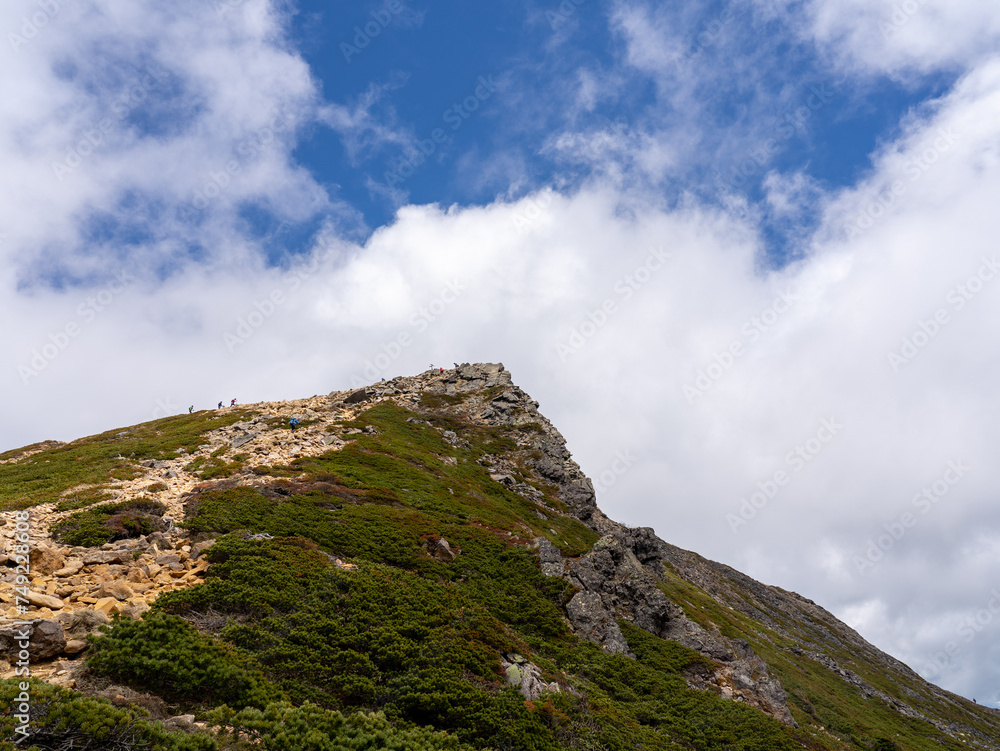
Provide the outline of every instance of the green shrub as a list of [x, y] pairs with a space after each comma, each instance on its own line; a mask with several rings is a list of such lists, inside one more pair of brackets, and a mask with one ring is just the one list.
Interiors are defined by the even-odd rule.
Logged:
[[104, 504], [73, 514], [54, 525], [51, 530], [54, 537], [69, 545], [93, 547], [120, 539], [133, 538], [166, 528], [161, 518], [167, 508], [160, 502], [141, 498], [116, 504]]
[[[107, 700], [85, 697], [74, 691], [49, 685], [38, 680], [31, 680], [28, 691], [30, 708], [29, 739], [21, 742], [13, 709], [16, 697], [21, 694], [20, 680], [0, 680], [0, 704], [6, 711], [0, 714], [0, 751], [75, 749], [88, 749], [104, 751], [216, 751], [218, 745], [209, 735], [167, 731], [162, 725], [146, 720], [139, 710], [114, 708]], [[8, 739], [19, 741], [17, 745]]]
[[390, 749], [394, 751], [462, 751], [471, 747], [461, 744], [456, 737], [426, 728], [395, 728], [381, 712], [369, 715], [357, 713], [349, 715], [323, 709], [311, 703], [296, 707], [286, 703], [268, 705], [265, 710], [245, 709], [237, 713], [226, 707], [209, 713], [209, 722], [230, 728], [223, 736], [260, 738], [267, 751], [364, 751], [368, 749]]
[[230, 536], [221, 539], [205, 553], [213, 563], [207, 584], [163, 595], [154, 608], [187, 615], [211, 610], [234, 617], [218, 636], [252, 657], [295, 703], [310, 701], [325, 708], [344, 711], [381, 709], [392, 721], [435, 726], [479, 747], [503, 737], [514, 747], [556, 749], [550, 729], [501, 678], [499, 655], [508, 652], [530, 653], [527, 646], [462, 588], [383, 566], [362, 563], [352, 571], [339, 570], [301, 538], [252, 541]]
[[265, 707], [268, 701], [278, 698], [258, 670], [248, 666], [247, 661], [230, 648], [202, 634], [178, 617], [153, 611], [143, 620], [116, 619], [103, 635], [88, 638], [92, 645], [86, 656], [87, 665], [97, 674], [140, 690], [154, 693], [166, 700], [187, 706], [212, 706], [224, 703], [241, 708], [246, 706]]

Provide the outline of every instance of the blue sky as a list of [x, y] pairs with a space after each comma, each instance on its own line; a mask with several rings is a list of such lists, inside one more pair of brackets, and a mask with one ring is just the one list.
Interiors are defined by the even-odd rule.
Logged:
[[[950, 689], [1000, 707], [1000, 616], [966, 642], [962, 624], [982, 613], [1000, 576], [998, 346], [1000, 283], [993, 282], [1000, 225], [1000, 6], [978, 0], [756, 0], [663, 4], [640, 0], [508, 3], [326, 3], [286, 0], [73, 0], [9, 0], [0, 13], [0, 311], [6, 367], [0, 371], [2, 449], [51, 438], [64, 440], [232, 399], [248, 402], [303, 397], [457, 361], [502, 361], [564, 434], [609, 515], [815, 600], [925, 676]], [[958, 460], [974, 467], [899, 541], [879, 547], [887, 528]], [[746, 498], [781, 469], [794, 480], [743, 526], [730, 523]], [[845, 427], [800, 469], [787, 460], [831, 419]], [[609, 470], [626, 450], [638, 458], [622, 477]], [[931, 659], [952, 640], [961, 645], [945, 666]]]
[[[674, 169], [648, 176], [668, 205], [690, 191], [707, 201], [720, 203], [732, 192], [758, 206], [765, 203], [767, 175], [801, 173], [827, 190], [852, 185], [872, 168], [870, 156], [880, 142], [893, 138], [904, 115], [953, 83], [958, 72], [938, 73], [915, 80], [852, 81], [828, 66], [816, 46], [791, 39], [785, 19], [756, 20], [745, 4], [723, 3], [690, 4], [671, 12], [658, 7], [648, 13], [672, 28], [674, 70], [647, 70], [622, 61], [623, 30], [608, 22], [614, 6], [593, 0], [580, 3], [529, 3], [482, 7], [456, 2], [420, 7], [380, 2], [335, 8], [321, 2], [297, 5], [290, 34], [320, 82], [324, 98], [354, 110], [371, 97], [368, 113], [399, 136], [390, 142], [356, 129], [349, 134], [360, 142], [356, 149], [345, 148], [342, 132], [319, 128], [304, 135], [294, 154], [319, 180], [360, 211], [369, 230], [389, 222], [401, 201], [466, 205], [504, 196], [518, 197], [551, 183], [574, 189], [600, 171], [604, 133], [639, 134], [689, 123], [663, 90], [682, 78], [702, 101], [691, 150]], [[760, 224], [769, 264], [780, 266], [802, 252], [816, 220], [815, 208], [807, 202], [794, 218], [763, 211]], [[614, 89], [581, 107], [581, 77], [614, 78]], [[549, 148], [559, 134], [579, 136], [590, 147], [573, 156]], [[727, 75], [723, 61], [734, 54], [757, 66], [753, 77]], [[413, 156], [439, 127], [446, 137], [425, 160]], [[482, 77], [494, 83], [479, 102], [472, 99]], [[398, 172], [402, 165], [419, 161], [410, 177]]]

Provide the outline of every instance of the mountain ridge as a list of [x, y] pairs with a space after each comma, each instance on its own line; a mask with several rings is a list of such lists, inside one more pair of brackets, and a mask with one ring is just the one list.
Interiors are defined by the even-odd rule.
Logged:
[[[170, 608], [203, 626], [212, 610], [175, 604], [214, 583], [213, 539], [239, 532], [265, 544], [285, 531], [309, 537], [340, 572], [352, 572], [366, 560], [462, 584], [444, 569], [474, 554], [475, 539], [455, 544], [465, 525], [532, 553], [542, 578], [533, 586], [564, 588], [552, 603], [568, 636], [599, 646], [603, 653], [643, 663], [659, 652], [638, 631], [686, 649], [681, 675], [687, 688], [752, 707], [781, 722], [801, 748], [875, 748], [894, 743], [895, 722], [904, 748], [999, 748], [1000, 716], [926, 682], [807, 598], [757, 582], [740, 572], [664, 542], [650, 528], [629, 528], [607, 517], [598, 507], [593, 485], [573, 459], [561, 434], [500, 364], [481, 363], [441, 369], [302, 400], [248, 405], [169, 419], [58, 445], [48, 442], [0, 455], [0, 484], [4, 508], [33, 508], [32, 545], [82, 565], [70, 575], [63, 564], [32, 584], [68, 599], [39, 608], [40, 621], [60, 622], [69, 637], [82, 635], [77, 610], [137, 616]], [[496, 653], [500, 675], [531, 705], [589, 695], [571, 675], [560, 673], [551, 643], [541, 640], [534, 649], [545, 656], [530, 660], [515, 652]], [[75, 462], [109, 472], [109, 482], [52, 485], [46, 497], [31, 485], [45, 474], [38, 462], [62, 466]], [[125, 526], [157, 523], [129, 510], [95, 522], [92, 515], [117, 503], [154, 503], [162, 505], [163, 527], [129, 537]], [[326, 515], [353, 513], [347, 526], [383, 535], [391, 520], [401, 540], [377, 550], [328, 523]], [[46, 674], [53, 683], [73, 686], [87, 672], [76, 665]], [[124, 537], [97, 545], [111, 518]], [[118, 580], [131, 582], [129, 598], [115, 595]], [[425, 531], [417, 536], [407, 530], [416, 519]], [[293, 415], [302, 423], [294, 432], [285, 427]], [[493, 614], [511, 612], [509, 604], [493, 605]], [[531, 634], [530, 620], [511, 633]], [[73, 638], [76, 655], [88, 649]], [[312, 498], [308, 506], [290, 500]], [[383, 514], [374, 522], [363, 514]]]

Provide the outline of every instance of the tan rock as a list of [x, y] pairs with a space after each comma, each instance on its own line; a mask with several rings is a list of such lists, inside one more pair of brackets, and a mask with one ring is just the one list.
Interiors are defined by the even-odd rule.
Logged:
[[108, 582], [102, 584], [96, 593], [97, 597], [101, 598], [112, 597], [120, 601], [126, 600], [135, 595], [134, 592], [128, 585], [123, 582]]
[[67, 577], [77, 575], [83, 568], [83, 563], [82, 559], [76, 558], [71, 558], [65, 562], [63, 568], [53, 572], [52, 576], [61, 577]]
[[88, 643], [84, 640], [75, 639], [67, 641], [64, 651], [64, 653], [70, 655], [77, 654], [87, 649]]
[[114, 612], [119, 612], [115, 607], [118, 602], [115, 597], [104, 597], [96, 601], [94, 605], [94, 609], [109, 617]]
[[59, 598], [51, 595], [43, 594], [32, 591], [29, 591], [26, 599], [31, 604], [41, 608], [50, 608], [54, 610], [61, 609], [64, 605], [63, 601]]
[[46, 585], [45, 594], [52, 595], [56, 594], [56, 592], [58, 585], [57, 581], [52, 580]]
[[65, 558], [62, 553], [55, 549], [45, 546], [35, 546], [30, 550], [29, 557], [30, 567], [33, 573], [50, 574], [62, 568], [64, 565]]

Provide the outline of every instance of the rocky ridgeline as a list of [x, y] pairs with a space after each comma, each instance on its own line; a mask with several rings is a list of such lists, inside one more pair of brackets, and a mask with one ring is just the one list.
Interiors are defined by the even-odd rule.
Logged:
[[[165, 505], [166, 530], [149, 536], [107, 544], [100, 549], [66, 547], [51, 538], [50, 527], [75, 511], [58, 512], [54, 503], [31, 508], [32, 675], [72, 686], [74, 673], [63, 660], [79, 655], [87, 647], [83, 637], [108, 621], [112, 614], [139, 617], [160, 594], [202, 582], [209, 564], [198, 556], [211, 542], [192, 543], [181, 528], [187, 499], [212, 486], [185, 469], [199, 458], [244, 456], [245, 467], [279, 463], [340, 448], [356, 429], [341, 430], [338, 426], [378, 403], [390, 402], [417, 412], [434, 409], [478, 425], [526, 429], [529, 440], [510, 456], [490, 456], [491, 478], [530, 498], [540, 507], [539, 516], [558, 513], [535, 487], [514, 480], [518, 464], [532, 467], [539, 480], [557, 486], [557, 496], [575, 516], [603, 536], [590, 553], [577, 559], [565, 559], [543, 538], [539, 540], [544, 572], [567, 579], [581, 589], [566, 606], [566, 617], [574, 632], [612, 652], [629, 652], [615, 619], [625, 618], [652, 633], [674, 639], [707, 655], [721, 666], [713, 675], [691, 677], [692, 684], [756, 706], [786, 722], [792, 722], [781, 688], [746, 642], [735, 643], [690, 621], [656, 586], [656, 560], [636, 558], [636, 532], [610, 520], [597, 507], [593, 486], [572, 457], [561, 434], [538, 410], [538, 403], [516, 385], [503, 365], [486, 363], [399, 377], [370, 386], [296, 401], [235, 406], [253, 417], [208, 433], [196, 451], [171, 460], [141, 460], [142, 477], [111, 484], [115, 502], [151, 497]], [[539, 669], [516, 654], [501, 657], [509, 681], [529, 699], [554, 688], [541, 682]], [[0, 593], [0, 654], [14, 655], [11, 622], [19, 617], [14, 606], [13, 573], [8, 574], [9, 584]], [[248, 472], [226, 479], [226, 485], [260, 484], [260, 479]], [[304, 424], [294, 432], [272, 429], [276, 417], [282, 426], [294, 415]], [[0, 532], [10, 542], [15, 532], [11, 515], [5, 515], [6, 526]], [[443, 539], [432, 555], [449, 557], [455, 554]], [[15, 675], [9, 661], [0, 665], [2, 678]], [[445, 441], [461, 442], [459, 435], [443, 430]], [[67, 490], [66, 498], [85, 488]]]
[[[83, 637], [106, 623], [114, 612], [136, 618], [161, 594], [201, 582], [209, 565], [199, 556], [212, 541], [192, 542], [181, 529], [186, 500], [218, 484], [205, 481], [185, 468], [200, 459], [241, 457], [245, 470], [225, 480], [225, 485], [263, 485], [249, 468], [339, 449], [359, 430], [341, 425], [376, 404], [390, 402], [419, 413], [438, 412], [475, 425], [513, 428], [518, 448], [504, 455], [490, 455], [481, 459], [494, 479], [535, 502], [539, 518], [560, 513], [536, 487], [514, 479], [528, 467], [539, 481], [556, 487], [556, 496], [573, 515], [601, 537], [588, 553], [567, 559], [544, 537], [535, 540], [544, 574], [565, 579], [578, 589], [563, 610], [573, 632], [610, 652], [631, 655], [617, 619], [625, 619], [648, 632], [675, 641], [708, 657], [712, 666], [688, 674], [689, 684], [756, 707], [787, 724], [794, 724], [782, 686], [746, 640], [727, 637], [692, 621], [660, 588], [665, 566], [727, 607], [746, 614], [802, 646], [787, 648], [798, 657], [814, 661], [855, 686], [864, 698], [877, 697], [906, 717], [926, 719], [953, 737], [966, 729], [941, 723], [866, 683], [852, 671], [841, 668], [825, 651], [835, 645], [925, 686], [928, 698], [956, 706], [957, 697], [923, 682], [908, 668], [872, 646], [822, 608], [800, 596], [760, 584], [738, 572], [667, 544], [646, 528], [631, 529], [608, 518], [598, 509], [592, 484], [572, 458], [562, 435], [538, 410], [538, 403], [514, 383], [502, 364], [485, 363], [398, 377], [369, 386], [296, 401], [251, 404], [234, 408], [250, 415], [247, 419], [209, 433], [195, 452], [169, 461], [141, 461], [142, 476], [111, 484], [115, 502], [151, 496], [165, 505], [166, 530], [146, 537], [104, 545], [101, 549], [69, 548], [51, 539], [49, 528], [67, 515], [50, 504], [31, 508], [32, 675], [71, 686], [79, 656], [87, 648]], [[529, 700], [560, 686], [542, 682], [540, 669], [518, 654], [505, 654], [500, 659], [508, 681]], [[12, 653], [10, 622], [19, 617], [13, 605], [13, 569], [8, 561], [0, 598], [0, 655]], [[462, 553], [443, 539], [434, 539], [429, 554], [446, 561]], [[8, 551], [15, 532], [11, 513], [0, 530]], [[807, 639], [782, 627], [789, 619], [806, 630]], [[461, 435], [442, 429], [444, 440], [462, 446]], [[292, 416], [304, 423], [293, 433], [285, 427]], [[11, 664], [0, 661], [0, 675], [12, 678]], [[980, 748], [999, 748], [986, 740]]]

